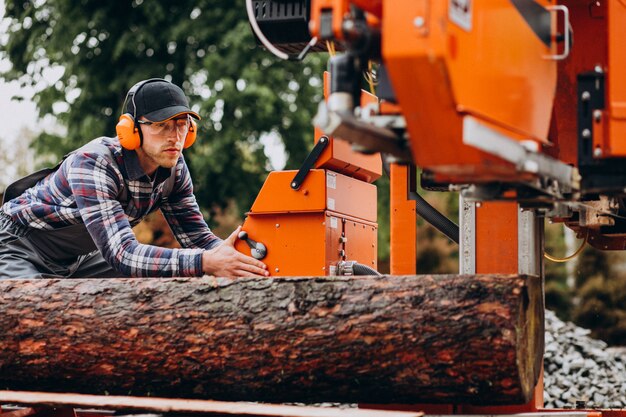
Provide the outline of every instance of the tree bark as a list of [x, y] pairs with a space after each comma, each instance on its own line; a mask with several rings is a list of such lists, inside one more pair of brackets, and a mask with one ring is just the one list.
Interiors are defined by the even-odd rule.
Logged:
[[474, 276], [426, 276], [229, 279], [224, 278], [15, 280], [0, 281], [0, 388], [100, 394], [157, 395], [234, 400], [281, 402], [318, 402], [514, 404], [528, 402], [540, 372], [543, 352], [543, 296], [539, 277], [490, 275]]

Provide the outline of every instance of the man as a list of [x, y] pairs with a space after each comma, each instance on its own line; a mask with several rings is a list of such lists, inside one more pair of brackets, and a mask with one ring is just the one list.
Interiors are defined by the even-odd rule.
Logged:
[[[128, 92], [124, 106], [126, 113], [121, 116], [117, 128], [118, 138], [97, 138], [68, 156], [57, 167], [35, 173], [7, 187], [5, 201], [0, 211], [0, 278], [107, 277], [121, 276], [142, 277], [201, 276], [205, 274], [220, 276], [268, 276], [267, 267], [261, 262], [233, 249], [240, 227], [224, 241], [215, 236], [204, 221], [194, 196], [190, 175], [181, 151], [195, 140], [195, 119], [200, 119], [199, 115], [190, 109], [187, 98], [179, 87], [163, 79], [150, 79], [138, 83]], [[183, 249], [170, 249], [138, 243], [131, 228], [157, 208], [161, 210]]]

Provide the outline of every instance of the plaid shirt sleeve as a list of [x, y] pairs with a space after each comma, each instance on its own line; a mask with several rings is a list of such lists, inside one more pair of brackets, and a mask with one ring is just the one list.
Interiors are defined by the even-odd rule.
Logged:
[[145, 277], [202, 276], [202, 249], [171, 249], [142, 244], [137, 241], [123, 208], [117, 199], [123, 178], [118, 168], [102, 155], [90, 154], [75, 154], [68, 171], [68, 182], [83, 220], [93, 240], [107, 262], [117, 271], [126, 276]]
[[181, 156], [176, 168], [176, 180], [173, 190], [166, 203], [161, 206], [161, 210], [179, 243], [186, 248], [212, 249], [223, 241], [212, 233], [203, 217], [193, 193], [193, 187], [190, 173], [184, 160]]

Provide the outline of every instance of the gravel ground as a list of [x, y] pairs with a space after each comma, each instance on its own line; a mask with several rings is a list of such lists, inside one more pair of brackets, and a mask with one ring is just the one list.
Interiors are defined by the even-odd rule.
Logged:
[[605, 342], [588, 337], [590, 331], [579, 327], [569, 322], [562, 322], [552, 311], [546, 311], [546, 320], [544, 368], [544, 401], [547, 408], [574, 408], [577, 401], [585, 401], [587, 407], [600, 408], [626, 408], [626, 348], [608, 348]]

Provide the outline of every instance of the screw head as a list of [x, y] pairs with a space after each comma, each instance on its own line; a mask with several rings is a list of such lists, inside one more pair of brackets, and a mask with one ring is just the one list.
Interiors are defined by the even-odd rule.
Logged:
[[425, 21], [424, 17], [420, 16], [418, 16], [414, 18], [413, 22], [414, 26], [418, 28], [422, 28], [424, 26], [425, 22]]
[[602, 148], [598, 147], [596, 147], [593, 152], [594, 157], [601, 157], [603, 154]]
[[600, 110], [594, 110], [593, 115], [593, 117], [595, 122], [600, 122], [602, 118], [602, 111]]
[[584, 101], [589, 101], [591, 97], [591, 95], [588, 91], [584, 91], [581, 95], [581, 99]]
[[584, 129], [581, 133], [582, 137], [585, 138], [590, 138], [591, 136], [591, 131], [588, 129]]

